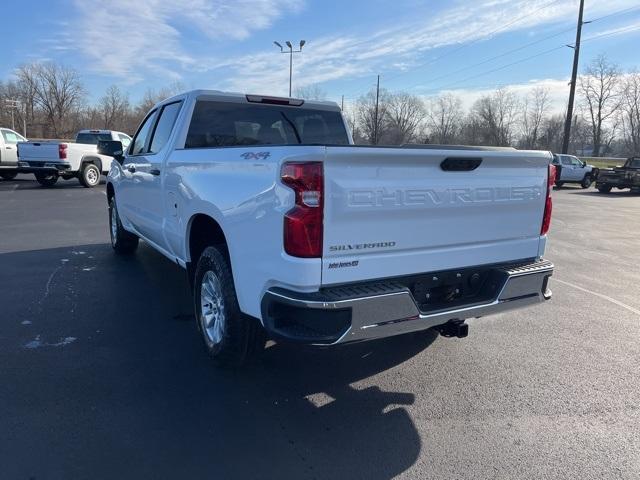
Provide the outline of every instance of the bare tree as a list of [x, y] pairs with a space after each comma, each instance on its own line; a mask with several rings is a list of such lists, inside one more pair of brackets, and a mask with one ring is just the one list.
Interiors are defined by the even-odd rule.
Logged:
[[27, 64], [19, 66], [16, 71], [17, 83], [20, 94], [20, 100], [24, 106], [26, 119], [28, 127], [33, 127], [36, 122], [36, 98], [38, 82], [37, 81], [37, 76], [38, 68], [37, 64]]
[[493, 93], [480, 98], [473, 104], [472, 113], [479, 122], [481, 129], [481, 143], [498, 146], [508, 146], [512, 144], [519, 113], [519, 102], [517, 97], [514, 93], [504, 89], [498, 89]]
[[601, 145], [610, 144], [615, 134], [615, 124], [612, 123], [621, 104], [620, 85], [620, 69], [616, 64], [610, 63], [605, 55], [598, 55], [586, 68], [584, 74], [580, 78], [580, 87], [582, 95], [582, 106], [591, 125], [593, 148], [593, 156], [600, 156]]
[[622, 126], [624, 147], [629, 155], [640, 155], [640, 72], [635, 71], [628, 74], [625, 79], [620, 110], [620, 118]]
[[122, 130], [126, 123], [130, 108], [128, 97], [116, 85], [112, 85], [107, 90], [105, 94], [100, 100], [98, 106], [98, 110], [101, 118], [102, 128], [114, 130]]
[[537, 147], [542, 125], [550, 106], [549, 95], [549, 90], [542, 87], [536, 87], [526, 96], [523, 103], [522, 122], [522, 132], [523, 136], [522, 141], [523, 148], [534, 149]]
[[564, 121], [565, 116], [561, 114], [557, 115], [553, 115], [550, 117], [545, 119], [542, 123], [538, 143], [540, 149], [548, 150], [554, 152], [559, 152], [562, 146]]
[[385, 137], [388, 129], [388, 116], [389, 94], [386, 90], [382, 89], [380, 91], [377, 116], [376, 115], [376, 91], [372, 90], [357, 100], [355, 108], [358, 130], [362, 137], [357, 140], [370, 144], [374, 144], [377, 136], [378, 142]]
[[386, 108], [387, 122], [386, 143], [397, 145], [402, 144], [416, 140], [425, 114], [425, 109], [424, 104], [420, 98], [405, 92], [400, 92], [389, 95]]
[[43, 111], [56, 138], [71, 134], [70, 119], [73, 114], [78, 112], [84, 99], [85, 92], [76, 71], [53, 63], [36, 65], [35, 74], [36, 85], [35, 90], [35, 102]]
[[294, 92], [295, 97], [307, 100], [326, 100], [327, 94], [318, 84], [314, 84], [302, 87], [297, 87]]
[[449, 144], [456, 143], [463, 125], [463, 116], [462, 103], [461, 99], [451, 94], [445, 94], [440, 96], [430, 99], [426, 112], [426, 120], [430, 141], [440, 144]]

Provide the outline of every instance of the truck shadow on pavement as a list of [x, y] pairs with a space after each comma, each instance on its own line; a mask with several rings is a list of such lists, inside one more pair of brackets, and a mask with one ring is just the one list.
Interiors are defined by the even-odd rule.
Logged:
[[[53, 186], [47, 187], [40, 185], [36, 180], [25, 175], [21, 175], [20, 177], [9, 181], [0, 181], [0, 187], [5, 186], [3, 187], [14, 186], [20, 190], [56, 190], [79, 189], [83, 189], [87, 188], [80, 184], [77, 178], [73, 178], [66, 180], [60, 178]], [[106, 183], [104, 175], [99, 185], [93, 188], [105, 187]]]
[[5, 307], [0, 332], [0, 358], [8, 373], [0, 386], [3, 414], [0, 427], [5, 434], [0, 451], [0, 460], [7, 478], [303, 478], [391, 479], [411, 467], [420, 455], [422, 440], [405, 406], [414, 403], [413, 393], [383, 391], [366, 379], [412, 360], [438, 337], [430, 332], [341, 347], [321, 349], [270, 343], [261, 362], [241, 370], [220, 370], [213, 367], [200, 342], [191, 313], [191, 300], [185, 272], [143, 244], [132, 258], [115, 257], [108, 245], [87, 245], [0, 255], [0, 281], [13, 287], [0, 293], [0, 303]]

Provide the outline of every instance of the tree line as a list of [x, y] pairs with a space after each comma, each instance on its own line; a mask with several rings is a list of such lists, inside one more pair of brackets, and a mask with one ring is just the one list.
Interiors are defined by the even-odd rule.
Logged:
[[[94, 105], [88, 102], [88, 93], [77, 71], [61, 65], [52, 63], [31, 63], [17, 68], [13, 79], [0, 83], [0, 126], [8, 126], [15, 125], [15, 129], [29, 138], [52, 138], [59, 139], [72, 138], [78, 130], [87, 128], [96, 129], [107, 129], [134, 133], [146, 113], [159, 101], [180, 92], [183, 88], [178, 82], [158, 90], [148, 89], [141, 100], [135, 104], [130, 101], [128, 95], [115, 85], [110, 86]], [[9, 107], [8, 101], [17, 101], [16, 109]]]
[[[405, 92], [393, 92], [383, 89], [379, 92], [377, 110], [375, 89], [363, 95], [345, 109], [345, 116], [351, 128], [356, 143], [396, 145], [414, 143], [508, 146], [530, 149], [561, 151], [565, 114], [552, 112], [549, 90], [536, 87], [526, 95], [520, 96], [507, 88], [501, 88], [478, 98], [466, 112], [461, 98], [451, 93], [425, 98]], [[88, 102], [88, 93], [77, 71], [54, 63], [33, 63], [20, 66], [11, 80], [0, 82], [0, 126], [11, 126], [12, 118], [18, 132], [26, 128], [28, 138], [71, 138], [77, 130], [84, 128], [110, 129], [133, 133], [144, 116], [156, 102], [183, 90], [181, 84], [173, 84], [159, 90], [148, 89], [138, 103], [132, 103], [127, 94], [115, 85], [109, 87], [94, 105]], [[575, 153], [592, 156], [615, 155], [640, 155], [640, 71], [625, 72], [601, 54], [587, 64], [579, 77], [577, 86], [578, 106], [573, 122], [570, 150]], [[296, 89], [296, 96], [309, 99], [324, 99], [327, 95], [316, 85]], [[10, 108], [7, 100], [18, 100], [17, 108]]]
[[[378, 106], [376, 111], [376, 90], [368, 92], [347, 108], [345, 113], [352, 130], [356, 143], [389, 145], [419, 143], [504, 146], [560, 152], [562, 145], [566, 113], [553, 112], [549, 90], [541, 87], [535, 87], [526, 96], [518, 95], [507, 88], [500, 88], [477, 99], [466, 112], [461, 98], [449, 93], [424, 99], [405, 92], [393, 92], [383, 89], [379, 92]], [[618, 155], [640, 155], [640, 71], [625, 72], [601, 54], [587, 64], [579, 77], [576, 90], [578, 101], [576, 114], [572, 120], [571, 152], [591, 156]]]

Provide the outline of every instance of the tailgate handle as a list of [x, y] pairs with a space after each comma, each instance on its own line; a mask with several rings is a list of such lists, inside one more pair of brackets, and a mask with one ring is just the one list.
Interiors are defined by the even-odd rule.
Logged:
[[479, 167], [482, 162], [482, 158], [456, 157], [449, 157], [441, 162], [440, 166], [443, 171], [472, 171]]

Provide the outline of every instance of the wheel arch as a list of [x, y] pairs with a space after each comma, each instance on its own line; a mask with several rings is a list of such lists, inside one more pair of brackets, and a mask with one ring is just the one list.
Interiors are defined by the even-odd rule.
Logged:
[[106, 189], [107, 202], [110, 203], [111, 201], [115, 196], [115, 190], [113, 185], [111, 182], [107, 182]]
[[195, 213], [190, 218], [187, 225], [185, 240], [186, 260], [187, 270], [189, 277], [189, 281], [192, 282], [196, 264], [200, 255], [204, 249], [210, 246], [221, 246], [224, 254], [229, 262], [230, 267], [232, 268], [229, 252], [227, 238], [222, 227], [218, 221], [208, 214], [204, 213]]
[[80, 170], [82, 170], [83, 166], [88, 163], [90, 163], [96, 165], [100, 171], [101, 175], [103, 171], [102, 166], [102, 161], [99, 157], [89, 156], [84, 156], [81, 160], [80, 166]]

